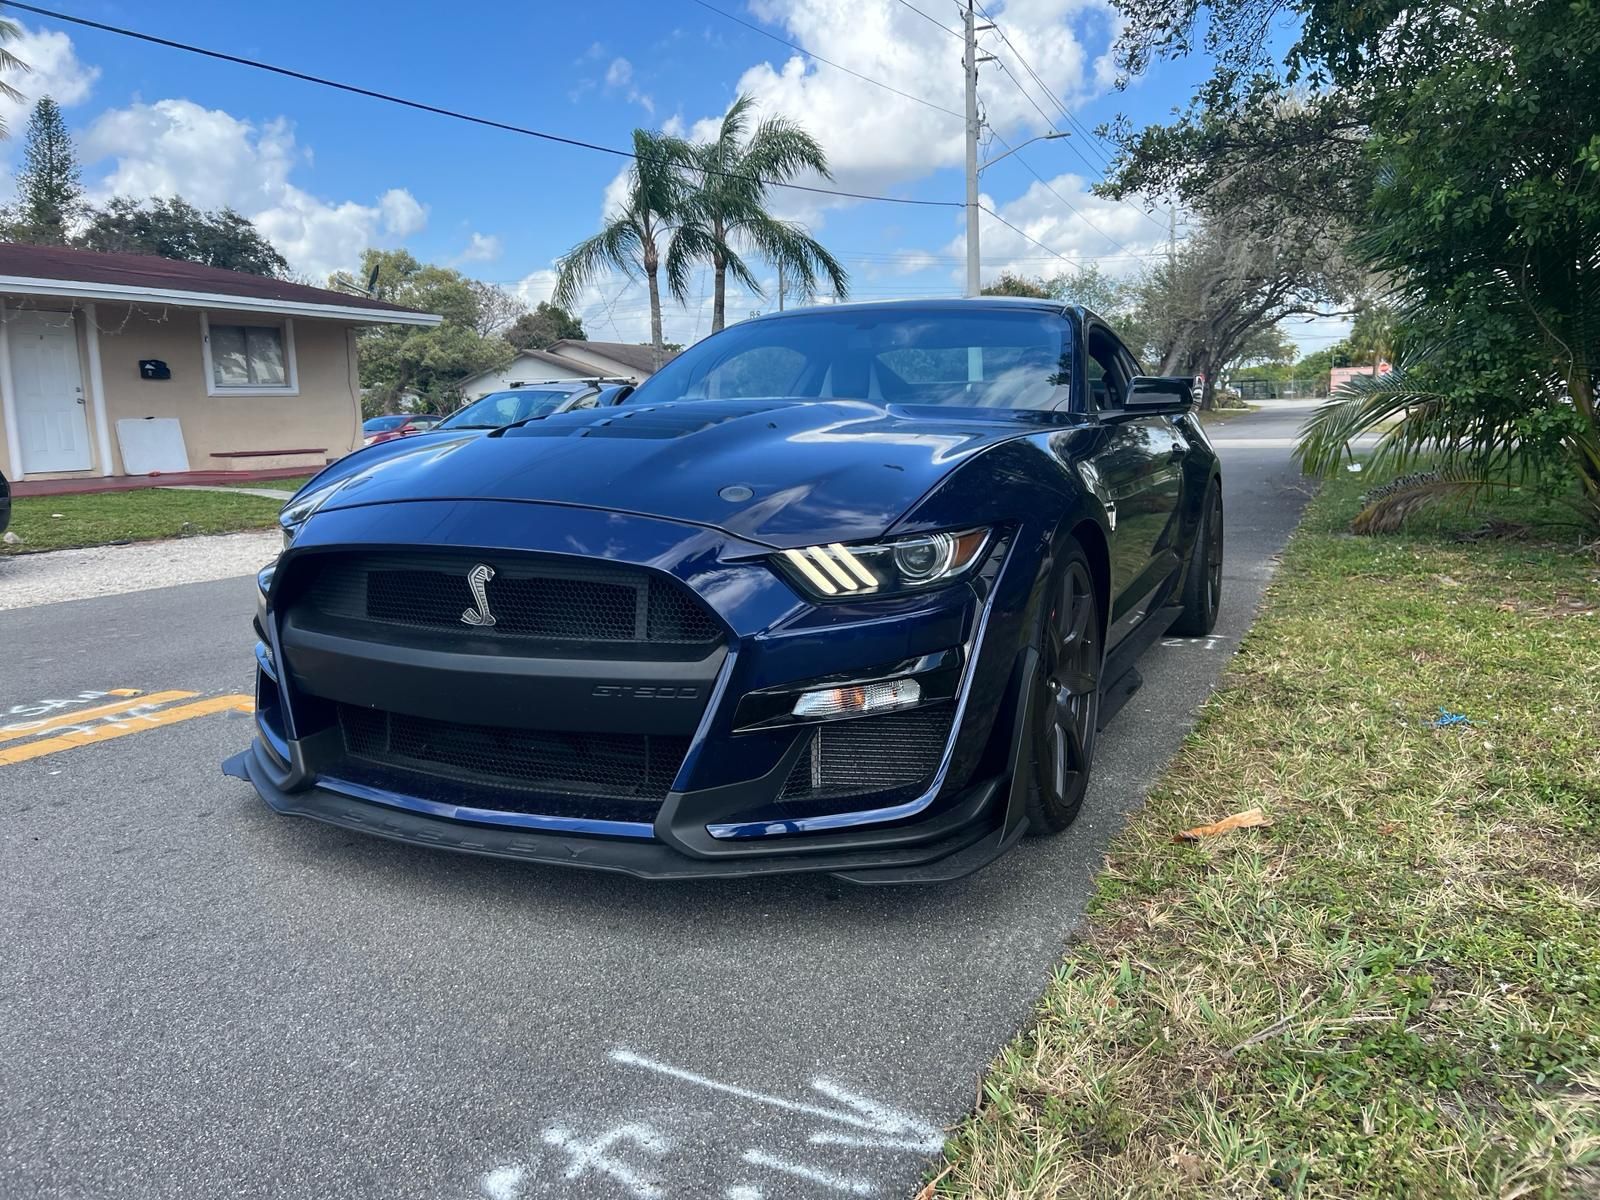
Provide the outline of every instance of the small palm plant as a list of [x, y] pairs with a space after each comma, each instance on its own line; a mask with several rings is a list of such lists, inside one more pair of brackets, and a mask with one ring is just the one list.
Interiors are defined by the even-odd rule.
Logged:
[[799, 125], [783, 117], [769, 117], [750, 128], [756, 101], [741, 94], [725, 114], [714, 139], [693, 148], [694, 186], [687, 199], [683, 224], [674, 237], [668, 261], [686, 271], [692, 262], [710, 262], [714, 276], [712, 332], [725, 327], [727, 278], [731, 276], [755, 294], [763, 294], [756, 276], [743, 254], [751, 251], [792, 275], [802, 295], [815, 295], [822, 275], [835, 296], [843, 299], [848, 293], [848, 274], [841, 265], [801, 224], [774, 218], [769, 211], [771, 185], [788, 181], [807, 170], [831, 180], [825, 153], [819, 143]]
[[581, 290], [613, 268], [644, 279], [648, 287], [654, 369], [659, 369], [665, 358], [661, 311], [660, 270], [665, 265], [669, 292], [681, 302], [686, 298], [691, 265], [682, 257], [663, 253], [663, 240], [672, 238], [681, 227], [690, 192], [686, 177], [694, 158], [693, 148], [684, 140], [653, 131], [634, 130], [634, 161], [630, 169], [628, 194], [621, 209], [609, 215], [601, 231], [575, 246], [559, 262], [554, 302], [573, 312]]

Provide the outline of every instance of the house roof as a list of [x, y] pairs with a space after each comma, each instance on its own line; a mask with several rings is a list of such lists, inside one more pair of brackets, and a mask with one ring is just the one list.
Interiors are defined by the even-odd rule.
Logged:
[[[655, 370], [651, 345], [571, 339], [563, 339], [552, 344], [550, 350], [559, 354], [563, 349], [568, 348], [601, 356], [626, 366], [633, 370], [649, 373]], [[663, 358], [663, 365], [677, 355], [678, 351], [668, 351]]]
[[70, 296], [113, 301], [152, 301], [186, 307], [213, 307], [316, 316], [363, 322], [438, 325], [442, 317], [369, 298], [277, 279], [149, 255], [109, 253], [63, 247], [0, 243], [0, 292]]

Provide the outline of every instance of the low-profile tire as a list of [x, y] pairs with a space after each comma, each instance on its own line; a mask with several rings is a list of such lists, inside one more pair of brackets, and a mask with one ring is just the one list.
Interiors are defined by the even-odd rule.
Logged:
[[1220, 485], [1214, 480], [1209, 486], [1204, 500], [1191, 563], [1181, 595], [1182, 612], [1169, 629], [1179, 636], [1201, 637], [1209, 635], [1215, 626], [1220, 606], [1224, 555], [1224, 528]]
[[1104, 629], [1099, 598], [1089, 560], [1077, 542], [1068, 542], [1042, 603], [1035, 644], [1039, 654], [1039, 668], [1034, 684], [1030, 728], [1026, 731], [1030, 777], [1027, 810], [1030, 834], [1055, 834], [1069, 827], [1079, 814], [1090, 776], [1097, 733], [1104, 654]]

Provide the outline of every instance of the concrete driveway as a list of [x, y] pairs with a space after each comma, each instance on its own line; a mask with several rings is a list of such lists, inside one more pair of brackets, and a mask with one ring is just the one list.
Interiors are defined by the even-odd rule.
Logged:
[[[983, 1066], [1026, 1019], [1081, 911], [1106, 843], [1169, 760], [1247, 625], [1306, 494], [1287, 450], [1303, 406], [1277, 406], [1215, 429], [1225, 464], [1228, 553], [1223, 619], [1213, 639], [1164, 642], [1142, 664], [1147, 682], [1106, 732], [1084, 816], [1064, 837], [1031, 841], [975, 877], [940, 889], [856, 889], [820, 878], [665, 884], [475, 860], [401, 847], [274, 815], [217, 765], [251, 735], [238, 699], [251, 689], [250, 576], [0, 611], [0, 727], [0, 767], [0, 1193], [7, 1197], [656, 1197], [909, 1196], [948, 1126], [970, 1107]], [[95, 732], [51, 752], [17, 754], [73, 727]]]

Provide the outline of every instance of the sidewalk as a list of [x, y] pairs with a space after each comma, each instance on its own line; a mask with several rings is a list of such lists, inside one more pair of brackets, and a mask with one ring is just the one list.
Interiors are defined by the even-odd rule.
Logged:
[[277, 528], [226, 534], [0, 557], [0, 611], [255, 574], [278, 554], [282, 534]]

